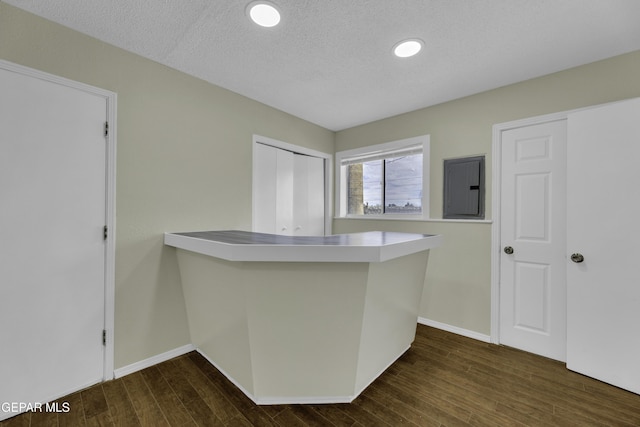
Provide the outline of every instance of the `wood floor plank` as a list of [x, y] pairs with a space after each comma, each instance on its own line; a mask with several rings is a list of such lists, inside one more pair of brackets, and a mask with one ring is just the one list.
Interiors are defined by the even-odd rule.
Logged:
[[224, 423], [226, 423], [242, 414], [234, 407], [230, 402], [225, 395], [206, 375], [198, 369], [194, 362], [189, 358], [183, 358], [175, 363], [192, 386], [217, 417]]
[[428, 327], [419, 324], [414, 344], [351, 404], [295, 405], [258, 406], [201, 355], [195, 351], [121, 378], [91, 387], [58, 400], [70, 404], [69, 413], [25, 413], [0, 423], [1, 427], [46, 425], [57, 426], [221, 426], [234, 427], [263, 426], [360, 427], [401, 425], [427, 427], [503, 426], [620, 427], [640, 425], [640, 396], [567, 370], [564, 364], [515, 349], [489, 344]]
[[152, 392], [157, 401], [159, 396], [171, 396], [175, 395], [173, 390], [162, 374], [157, 366], [152, 366], [148, 368], [140, 371], [143, 378], [147, 386]]
[[102, 384], [96, 385], [80, 392], [82, 400], [86, 420], [87, 419], [96, 417], [99, 415], [106, 413], [108, 414], [109, 408], [103, 391]]
[[383, 421], [392, 426], [400, 426], [417, 427], [419, 425], [410, 420], [402, 414], [395, 411], [389, 406], [369, 397], [365, 394], [362, 394], [350, 404], [361, 406], [366, 411], [372, 414]]
[[239, 416], [231, 420], [226, 423], [226, 427], [252, 427], [252, 425], [246, 418], [242, 416]]
[[452, 363], [431, 359], [425, 367], [417, 366], [418, 370], [424, 369], [426, 380], [440, 379], [444, 383], [448, 383], [472, 395], [481, 396], [496, 402], [507, 400], [512, 400], [542, 408], [551, 413], [553, 407], [552, 400], [531, 392], [529, 387], [523, 386], [526, 382], [507, 375], [495, 377], [472, 369], [464, 370]]
[[169, 426], [169, 423], [165, 417], [153, 394], [147, 384], [141, 371], [126, 376], [122, 379], [123, 385], [127, 392], [140, 424], [145, 427], [150, 426]]
[[611, 423], [622, 422], [636, 426], [640, 425], [640, 413], [638, 413], [638, 408], [629, 408], [623, 403], [617, 402], [614, 409], [607, 401], [603, 400], [601, 396], [595, 395], [584, 390], [561, 386], [556, 383], [543, 378], [538, 378], [536, 383], [540, 391], [555, 401], [555, 407], [561, 407], [578, 412], [588, 414], [594, 419], [599, 419]]
[[86, 426], [85, 413], [80, 392], [77, 392], [57, 400], [60, 405], [67, 404], [69, 412], [65, 413], [59, 414], [58, 419], [58, 427], [79, 427]]
[[496, 401], [482, 395], [463, 390], [453, 383], [438, 379], [426, 379], [414, 380], [410, 378], [394, 377], [388, 377], [382, 380], [387, 381], [395, 391], [396, 398], [418, 409], [425, 414], [438, 420], [444, 424], [450, 425], [467, 423], [473, 412], [490, 412], [494, 410]]
[[18, 415], [1, 422], [0, 423], [3, 427], [29, 427], [31, 420], [31, 412], [28, 412]]
[[248, 421], [254, 425], [277, 426], [274, 420], [260, 407], [254, 403], [240, 390], [234, 385], [216, 369], [203, 358], [192, 357], [191, 359], [195, 362], [197, 366], [226, 396], [231, 403]]
[[[257, 426], [274, 427], [279, 425], [262, 410], [258, 406], [241, 411], [243, 417], [252, 425]], [[233, 398], [233, 404], [239, 403]]]
[[166, 419], [170, 425], [175, 426], [189, 425], [195, 422], [184, 406], [182, 402], [162, 375], [157, 367], [153, 366], [142, 371], [142, 375], [149, 389], [155, 398]]
[[112, 420], [117, 425], [125, 425], [138, 426], [141, 424], [122, 380], [114, 380], [103, 383], [103, 389], [107, 402]]
[[291, 408], [288, 408], [284, 410], [279, 412], [277, 416], [273, 419], [279, 427], [305, 427], [308, 425], [295, 415]]
[[352, 427], [356, 424], [356, 420], [348, 414], [346, 410], [342, 410], [341, 407], [344, 406], [348, 407], [348, 404], [336, 404], [332, 405], [308, 405], [312, 409], [330, 422], [330, 425], [337, 427]]
[[110, 415], [115, 425], [123, 425], [135, 427], [141, 425], [138, 415], [134, 409], [132, 405], [126, 406], [110, 406]]
[[200, 396], [189, 382], [182, 374], [181, 370], [172, 361], [168, 361], [157, 365], [158, 369], [166, 381], [171, 387], [174, 392], [184, 404], [191, 401], [200, 399]]
[[289, 405], [290, 409], [294, 414], [298, 418], [302, 420], [307, 426], [314, 427], [323, 427], [327, 426], [332, 425], [331, 421], [325, 417], [309, 405]]
[[49, 412], [43, 411], [38, 410], [33, 412], [31, 416], [31, 421], [30, 426], [35, 427], [58, 427], [57, 413], [53, 412]]
[[168, 427], [169, 423], [165, 418], [163, 413], [158, 406], [147, 406], [136, 410], [137, 415], [139, 423], [142, 427]]
[[387, 427], [391, 425], [368, 411], [363, 409], [361, 405], [353, 404], [353, 402], [347, 407], [341, 407], [341, 410], [345, 411], [348, 415], [355, 419], [361, 424], [365, 426], [376, 427]]
[[583, 378], [584, 389], [586, 392], [606, 399], [616, 401], [618, 405], [623, 405], [631, 410], [637, 408], [638, 402], [638, 395], [614, 386], [611, 386], [595, 379], [584, 376], [579, 376]]
[[187, 410], [197, 425], [205, 427], [221, 427], [225, 425], [213, 412], [210, 408], [200, 397], [184, 402], [183, 402]]
[[122, 378], [122, 382], [129, 396], [129, 398], [135, 410], [138, 411], [151, 407], [152, 408], [157, 406], [157, 403], [153, 395], [147, 385], [141, 372], [136, 372]]
[[588, 417], [574, 415], [567, 417], [557, 413], [549, 413], [541, 411], [537, 411], [534, 409], [524, 410], [520, 408], [515, 409], [513, 404], [509, 403], [505, 404], [499, 402], [496, 407], [496, 412], [500, 414], [504, 414], [510, 418], [528, 426], [545, 427], [549, 426], [578, 427], [586, 427], [591, 426], [596, 427], [602, 427], [607, 424], [598, 423]]
[[[446, 420], [448, 426], [462, 426], [466, 425], [466, 421], [469, 417], [470, 413], [464, 409], [456, 408], [452, 412], [456, 414], [454, 417], [451, 413], [446, 413], [434, 407], [414, 396], [408, 396], [402, 391], [393, 386], [388, 383], [383, 383], [384, 379], [369, 386], [366, 395], [381, 404], [387, 405], [389, 409], [402, 416], [414, 424], [425, 427], [438, 427]], [[453, 409], [453, 405], [448, 406], [448, 402], [441, 402]]]
[[111, 427], [117, 425], [113, 421], [109, 412], [102, 412], [86, 418], [86, 425], [90, 427]]

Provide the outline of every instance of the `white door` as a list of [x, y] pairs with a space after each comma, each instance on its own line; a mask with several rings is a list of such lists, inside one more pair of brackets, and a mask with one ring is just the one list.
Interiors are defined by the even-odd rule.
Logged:
[[275, 234], [276, 232], [276, 213], [277, 177], [275, 173], [277, 166], [277, 151], [272, 147], [262, 144], [254, 144], [253, 155], [253, 231], [257, 232]]
[[499, 331], [500, 343], [558, 360], [566, 360], [566, 258], [565, 254], [566, 236], [566, 205], [565, 201], [566, 181], [566, 120], [560, 120], [503, 131], [501, 137], [501, 241], [502, 249], [500, 261], [500, 316]]
[[[0, 212], [0, 402], [45, 402], [101, 381], [104, 375], [104, 351], [102, 336], [105, 320], [105, 244], [103, 236], [106, 216], [106, 147], [104, 131], [107, 109], [105, 98], [62, 85], [0, 68]], [[0, 420], [16, 414], [1, 411]]]
[[253, 195], [254, 231], [273, 234], [289, 235], [293, 234], [293, 180], [294, 168], [293, 153], [263, 144], [254, 144]]
[[568, 262], [568, 313], [567, 368], [640, 394], [640, 271], [637, 266], [640, 261], [640, 246], [637, 242], [640, 231], [640, 169], [637, 164], [640, 157], [640, 98], [629, 101], [594, 108], [569, 115], [568, 124], [569, 143], [568, 148], [568, 252], [582, 255], [583, 262]]
[[296, 153], [264, 144], [256, 143], [254, 147], [253, 186], [253, 231], [267, 233], [286, 235], [324, 235], [325, 198], [324, 193], [324, 159]]
[[325, 235], [324, 224], [324, 215], [325, 209], [324, 192], [324, 159], [306, 155], [294, 154], [294, 165], [293, 196], [293, 235], [320, 236]]

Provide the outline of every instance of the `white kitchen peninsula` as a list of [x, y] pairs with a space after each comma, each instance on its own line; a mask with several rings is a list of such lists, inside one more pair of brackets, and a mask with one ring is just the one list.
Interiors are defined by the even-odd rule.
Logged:
[[386, 232], [370, 232], [319, 237], [285, 236], [239, 231], [165, 233], [165, 244], [176, 248], [185, 298], [192, 342], [201, 353], [257, 404], [350, 402], [409, 348], [414, 339], [429, 250], [441, 244], [442, 236]]

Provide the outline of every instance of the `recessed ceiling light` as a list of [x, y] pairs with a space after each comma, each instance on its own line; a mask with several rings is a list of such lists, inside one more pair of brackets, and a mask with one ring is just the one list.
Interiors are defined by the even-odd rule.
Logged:
[[247, 7], [247, 12], [252, 21], [261, 26], [266, 27], [275, 27], [280, 21], [280, 14], [275, 5], [269, 2], [261, 1], [253, 1]]
[[422, 49], [423, 43], [420, 39], [409, 39], [400, 42], [395, 45], [393, 49], [394, 54], [399, 57], [404, 58], [413, 56], [417, 54]]

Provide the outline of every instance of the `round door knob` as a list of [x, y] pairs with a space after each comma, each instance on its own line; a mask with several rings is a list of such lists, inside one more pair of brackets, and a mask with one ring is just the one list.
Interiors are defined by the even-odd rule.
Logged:
[[510, 255], [514, 253], [514, 251], [513, 247], [509, 246], [505, 246], [504, 248], [504, 252], [509, 255]]
[[582, 254], [578, 253], [573, 253], [570, 258], [575, 263], [581, 263], [584, 261], [584, 257]]

